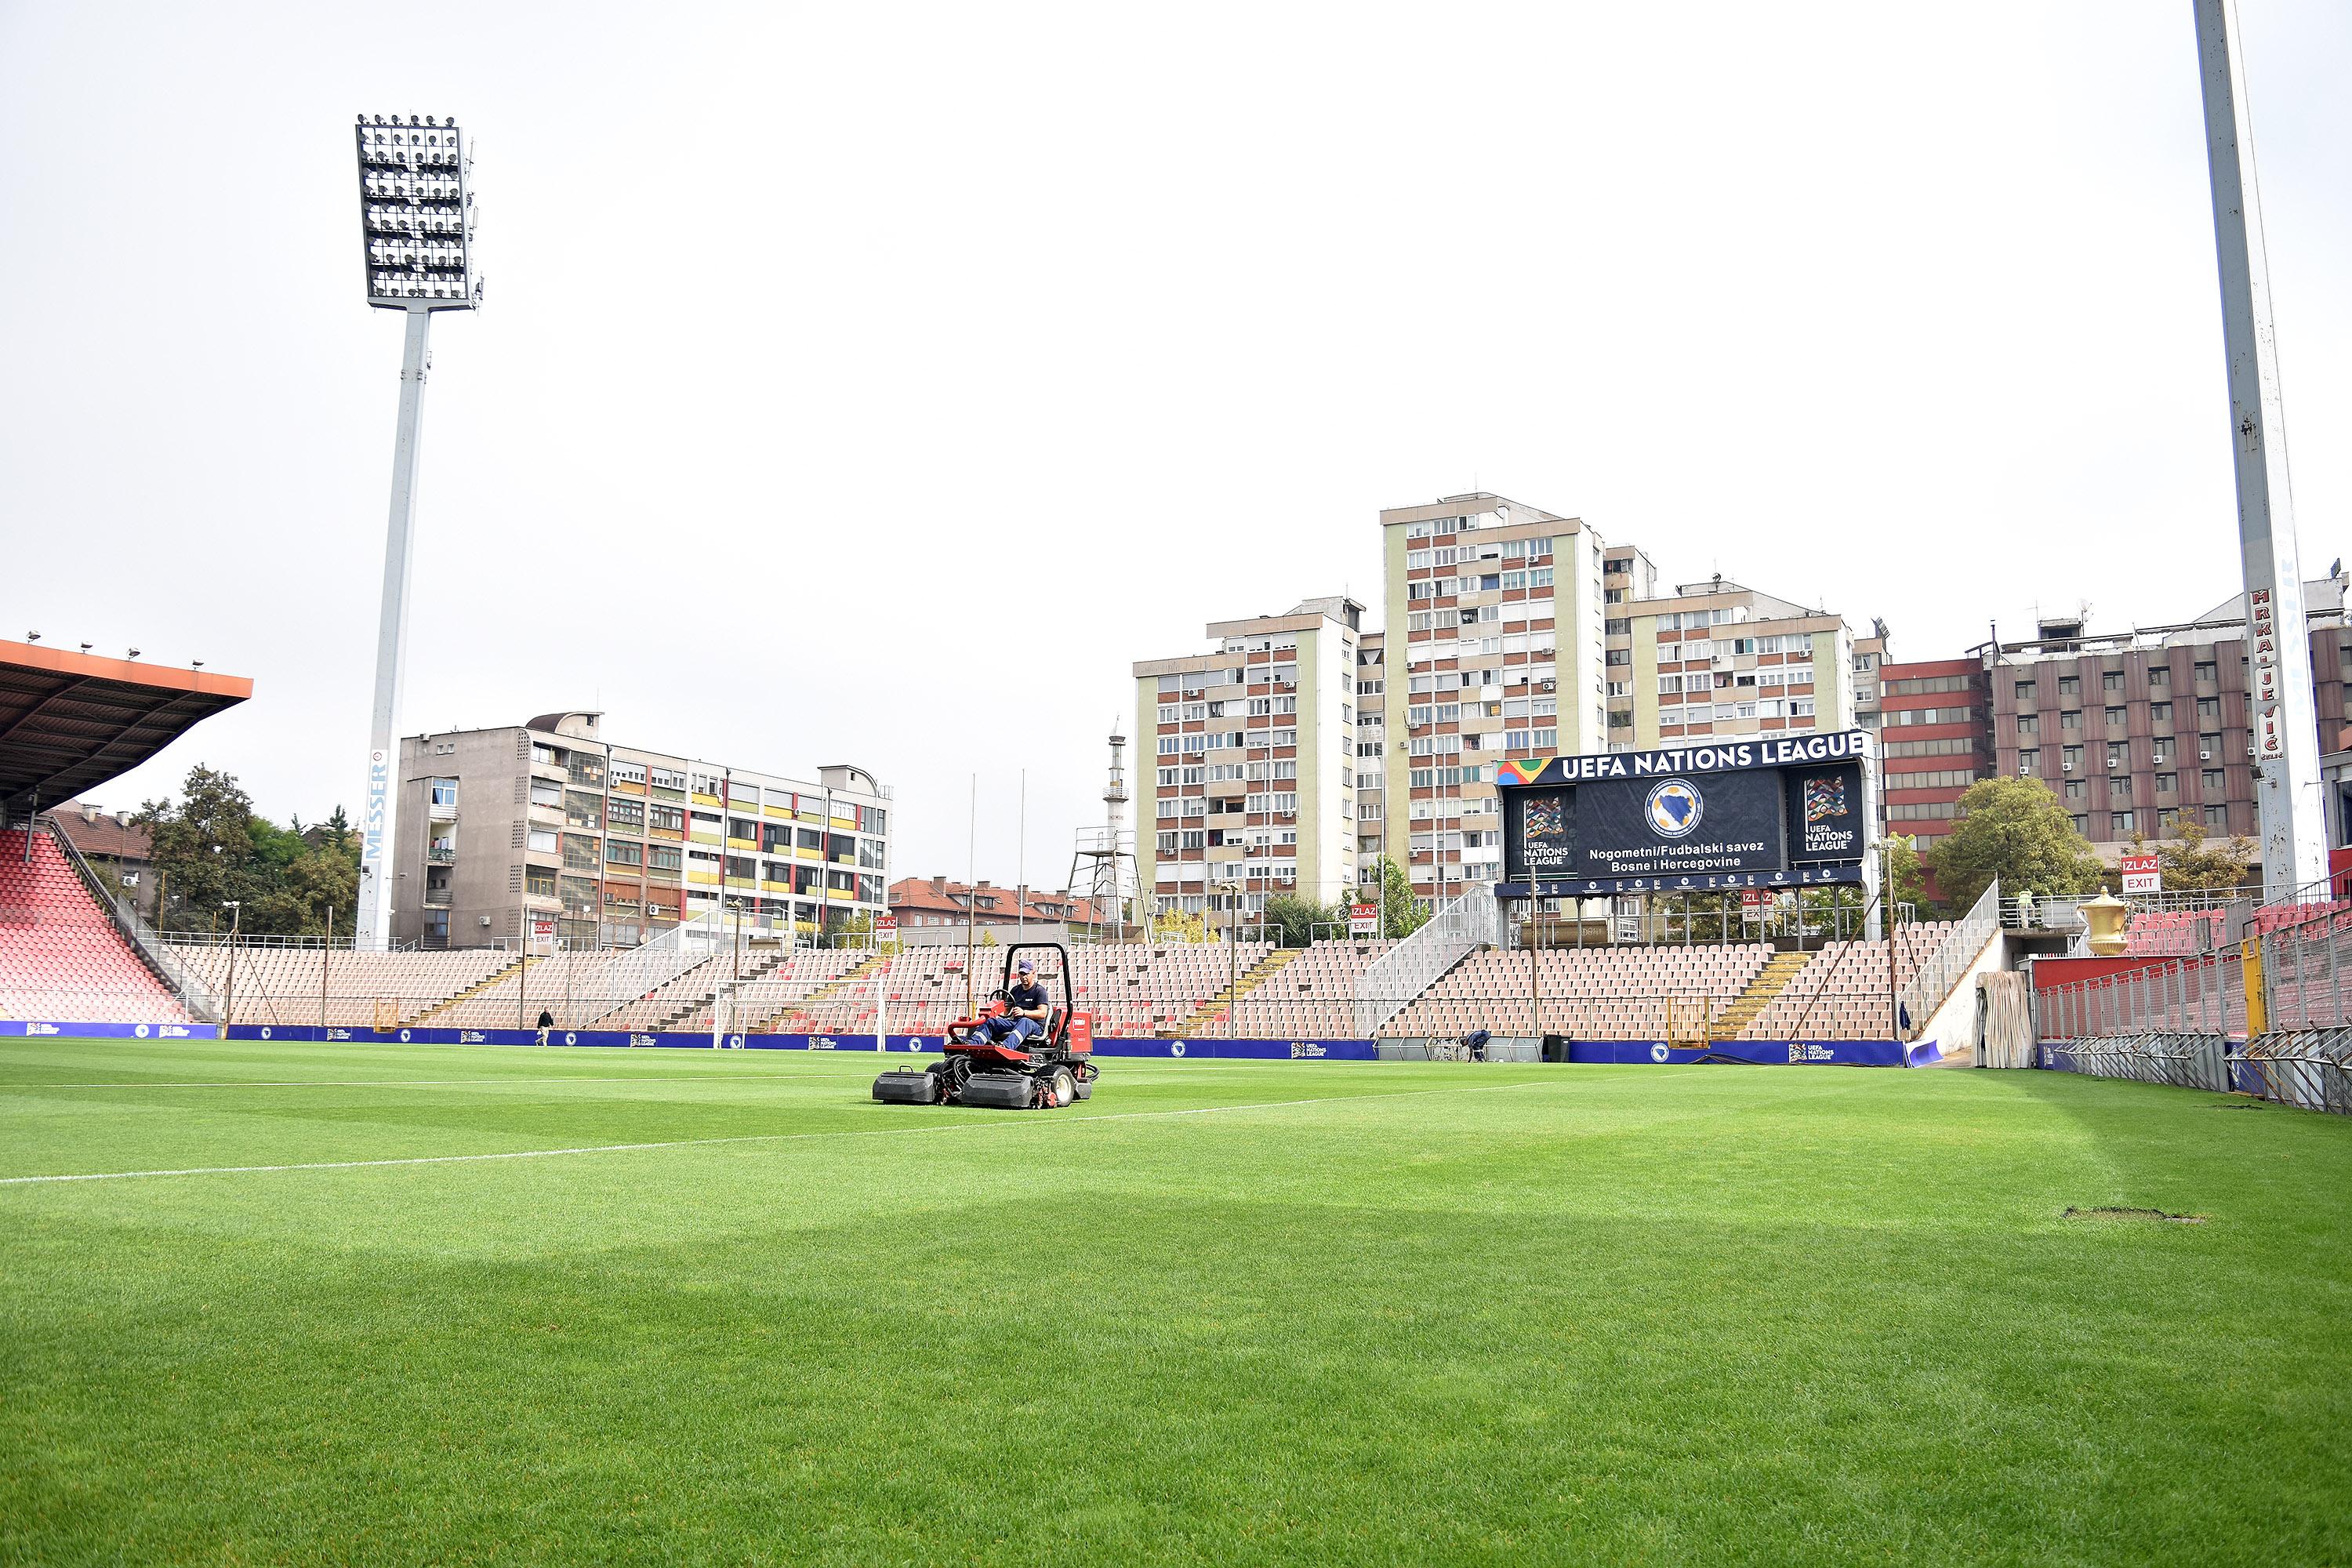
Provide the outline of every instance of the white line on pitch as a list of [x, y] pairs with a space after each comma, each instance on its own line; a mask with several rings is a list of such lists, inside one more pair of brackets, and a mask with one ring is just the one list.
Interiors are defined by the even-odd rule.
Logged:
[[5, 1186], [235, 1173], [263, 1173], [411, 1166], [561, 1157], [619, 1152], [642, 1152], [702, 1146], [1011, 1129], [1111, 1121], [1184, 1117], [1330, 1104], [1346, 1104], [1440, 1094], [1489, 1092], [1559, 1082], [1555, 1079], [1531, 1079], [1512, 1083], [1159, 1110], [1057, 1117], [955, 1121], [917, 1126], [791, 1133], [741, 1135], [511, 1152], [330, 1162], [0, 1177], [0, 1186]]

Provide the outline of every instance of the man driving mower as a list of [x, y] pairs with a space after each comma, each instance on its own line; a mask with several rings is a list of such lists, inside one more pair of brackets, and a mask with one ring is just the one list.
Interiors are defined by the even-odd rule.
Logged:
[[1034, 963], [1024, 957], [1017, 962], [1013, 984], [1006, 989], [1004, 1012], [982, 1018], [970, 1035], [974, 1041], [989, 1044], [1011, 1044], [1018, 1047], [1021, 1042], [1043, 1034], [1049, 1018], [1049, 1000], [1045, 989], [1035, 982]]

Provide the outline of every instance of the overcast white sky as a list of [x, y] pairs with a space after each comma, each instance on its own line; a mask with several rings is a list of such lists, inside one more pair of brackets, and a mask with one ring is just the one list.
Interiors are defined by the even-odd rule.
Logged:
[[[1131, 703], [1129, 661], [1196, 650], [1203, 624], [1342, 589], [1377, 599], [1377, 510], [1484, 486], [1646, 546], [1670, 579], [1724, 574], [1894, 628], [1899, 658], [1943, 656], [2082, 598], [2107, 627], [2189, 616], [2236, 587], [2222, 351], [2188, 0], [1835, 5], [1059, 7], [86, 5], [0, 2], [0, 630], [252, 676], [257, 696], [100, 795], [110, 805], [168, 791], [196, 760], [235, 771], [270, 816], [359, 805], [400, 345], [398, 317], [362, 306], [351, 121], [358, 111], [456, 114], [476, 137], [488, 309], [436, 323], [404, 731], [498, 725], [564, 706], [603, 706], [613, 739], [783, 772], [850, 760], [897, 786], [899, 873], [964, 872], [967, 780], [979, 772], [981, 875], [1014, 876], [1018, 770], [1028, 767], [1028, 879], [1058, 884], [1076, 824], [1097, 819], [1106, 731]], [[2343, 552], [2352, 475], [2352, 12], [2336, 0], [2242, 0], [2305, 566]]]

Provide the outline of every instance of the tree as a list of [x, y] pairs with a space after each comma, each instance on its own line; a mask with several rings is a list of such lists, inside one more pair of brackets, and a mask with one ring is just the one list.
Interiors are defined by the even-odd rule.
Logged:
[[1931, 847], [1924, 859], [1937, 879], [1948, 909], [1966, 910], [1996, 878], [2007, 891], [2063, 896], [2099, 890], [2102, 865], [2046, 784], [2029, 776], [2003, 776], [1979, 782], [1959, 797], [1952, 831]]
[[1393, 859], [1384, 855], [1379, 860], [1381, 928], [1382, 936], [1393, 940], [1407, 937], [1425, 924], [1430, 917], [1430, 910], [1414, 893], [1408, 874]]
[[322, 824], [282, 828], [251, 810], [250, 800], [233, 775], [198, 765], [184, 780], [181, 802], [148, 800], [133, 820], [149, 829], [164, 898], [158, 921], [166, 930], [207, 931], [228, 928], [226, 902], [241, 904], [238, 930], [255, 935], [322, 935], [328, 931], [328, 910], [334, 910], [336, 930], [349, 932], [355, 916], [359, 865], [358, 842], [341, 806]]
[[1920, 911], [1927, 907], [1925, 876], [1913, 836], [1906, 835], [1893, 835], [1881, 846], [1888, 922], [1891, 926], [1897, 907], [1906, 904]]
[[1170, 908], [1152, 917], [1150, 923], [1150, 935], [1156, 942], [1202, 942], [1206, 941], [1206, 921], [1202, 914]]
[[2158, 847], [2163, 888], [2168, 890], [2227, 890], [2246, 883], [2259, 855], [2257, 845], [2240, 835], [2217, 847], [2209, 843], [2209, 831], [2200, 820], [2177, 812], [2168, 819], [2174, 840]]
[[1327, 905], [1301, 896], [1286, 894], [1269, 897], [1265, 910], [1265, 921], [1279, 927], [1278, 945], [1287, 948], [1302, 948], [1312, 944], [1315, 926], [1337, 924], [1342, 935], [1346, 931], [1347, 915], [1344, 907]]
[[228, 902], [255, 903], [268, 885], [252, 824], [250, 800], [233, 776], [198, 764], [187, 773], [178, 806], [169, 798], [145, 801], [132, 821], [150, 831], [152, 859], [163, 889], [158, 920], [165, 930], [210, 931], [229, 923], [223, 906]]

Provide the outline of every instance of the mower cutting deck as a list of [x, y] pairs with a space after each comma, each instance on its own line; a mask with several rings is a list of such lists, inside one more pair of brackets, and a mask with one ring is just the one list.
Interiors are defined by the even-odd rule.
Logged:
[[[1003, 984], [980, 1015], [947, 1026], [943, 1058], [922, 1068], [885, 1071], [876, 1079], [872, 1096], [879, 1102], [927, 1105], [953, 1104], [998, 1109], [1055, 1109], [1090, 1098], [1097, 1070], [1090, 1059], [1092, 1017], [1070, 1006], [1068, 951], [1059, 942], [1022, 942], [1006, 949]], [[1022, 1039], [993, 1040], [983, 1027], [987, 1019], [1005, 1013], [1017, 955], [1027, 949], [1050, 949], [1062, 960], [1055, 974], [1062, 992], [1060, 1003], [1050, 1005], [1043, 1034]]]

